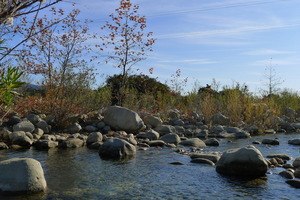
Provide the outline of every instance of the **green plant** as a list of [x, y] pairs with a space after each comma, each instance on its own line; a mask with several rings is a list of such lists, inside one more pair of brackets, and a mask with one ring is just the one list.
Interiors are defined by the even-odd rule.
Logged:
[[2, 70], [2, 72], [0, 74], [0, 91], [1, 99], [3, 102], [5, 104], [9, 106], [13, 103], [13, 97], [20, 94], [15, 91], [15, 90], [21, 87], [24, 83], [25, 82], [19, 81], [20, 78], [23, 74], [24, 73], [18, 70], [20, 69], [13, 67], [8, 67], [7, 70]]

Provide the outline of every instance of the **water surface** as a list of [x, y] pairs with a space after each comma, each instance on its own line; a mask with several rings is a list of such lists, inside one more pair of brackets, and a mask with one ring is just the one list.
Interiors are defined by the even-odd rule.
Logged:
[[[33, 158], [41, 162], [49, 189], [46, 194], [29, 195], [17, 197], [17, 199], [36, 200], [65, 200], [88, 199], [161, 199], [171, 200], [184, 199], [287, 199], [300, 199], [300, 190], [293, 188], [284, 182], [286, 180], [278, 175], [282, 168], [270, 169], [268, 175], [259, 179], [251, 180], [238, 179], [221, 175], [217, 173], [214, 167], [194, 163], [190, 163], [189, 157], [174, 152], [174, 149], [168, 148], [151, 148], [146, 151], [138, 151], [136, 156], [132, 159], [127, 161], [111, 161], [101, 160], [96, 151], [87, 149], [85, 148], [63, 150], [57, 149], [52, 149], [48, 151], [39, 151], [32, 149], [20, 151], [10, 150], [5, 150], [0, 152], [0, 160], [3, 160], [15, 157], [28, 157]], [[250, 144], [255, 140], [261, 141], [264, 138], [273, 138], [278, 137], [280, 141], [280, 145], [276, 146], [264, 145], [255, 145], [262, 153], [265, 156], [269, 154], [287, 154], [295, 158], [299, 156], [300, 147], [287, 144], [288, 139], [300, 137], [300, 134], [279, 134], [277, 135], [258, 136], [247, 139], [241, 139], [228, 142], [228, 139], [223, 139], [219, 147], [206, 147], [201, 150], [203, 152], [213, 152], [221, 154], [225, 150], [244, 146]], [[174, 165], [168, 164], [175, 161], [180, 161], [185, 165]], [[9, 200], [16, 199], [16, 197], [0, 197], [1, 200]]]

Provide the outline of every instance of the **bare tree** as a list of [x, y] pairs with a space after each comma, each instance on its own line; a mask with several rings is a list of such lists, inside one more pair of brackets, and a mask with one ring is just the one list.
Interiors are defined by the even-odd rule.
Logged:
[[278, 77], [278, 76], [275, 69], [274, 70], [272, 63], [272, 59], [270, 62], [270, 65], [265, 68], [264, 78], [263, 85], [267, 88], [262, 90], [263, 94], [264, 95], [269, 96], [278, 93], [280, 89], [278, 86], [279, 86], [285, 81], [280, 77]]

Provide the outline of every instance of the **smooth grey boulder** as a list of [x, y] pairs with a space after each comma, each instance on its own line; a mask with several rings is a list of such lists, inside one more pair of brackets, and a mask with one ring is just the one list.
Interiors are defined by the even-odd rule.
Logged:
[[135, 146], [124, 140], [116, 138], [114, 139], [113, 140], [112, 138], [107, 140], [100, 146], [99, 151], [99, 156], [104, 159], [122, 159], [128, 157], [134, 156], [136, 154], [136, 150]]
[[158, 138], [166, 143], [168, 143], [177, 144], [181, 142], [181, 141], [180, 137], [176, 134], [174, 133], [170, 133], [168, 134], [161, 136], [163, 137]]
[[203, 130], [199, 129], [195, 131], [195, 137], [202, 138], [207, 138], [209, 134], [208, 130]]
[[296, 145], [300, 145], [300, 138], [295, 138], [297, 139], [288, 140], [288, 144]]
[[103, 138], [102, 133], [100, 132], [93, 132], [89, 134], [87, 139], [86, 142], [87, 145], [91, 145], [92, 143], [101, 142], [102, 142]]
[[258, 149], [251, 145], [241, 148], [234, 149], [228, 150], [222, 154], [222, 155], [216, 166], [216, 171], [219, 173], [227, 175], [239, 176], [254, 177], [259, 177], [265, 175], [268, 169], [268, 164], [265, 160], [261, 153]]
[[30, 138], [30, 133], [26, 133], [23, 131], [14, 131], [16, 132], [12, 132], [9, 136], [10, 140], [13, 145], [18, 145], [24, 147], [29, 147], [31, 146], [33, 142], [32, 139], [33, 138], [32, 134]]
[[28, 132], [32, 133], [35, 129], [35, 126], [29, 121], [22, 121], [18, 123], [13, 126], [13, 130], [14, 132], [17, 131], [21, 131]]
[[19, 117], [17, 116], [13, 116], [11, 117], [10, 117], [7, 123], [9, 125], [14, 125], [21, 122], [23, 120]]
[[143, 120], [140, 117], [137, 113], [133, 111], [123, 107], [117, 106], [109, 106], [104, 112], [104, 122], [109, 125], [112, 129], [116, 130], [120, 130], [128, 132], [137, 132], [141, 129], [145, 127]]
[[146, 125], [150, 125], [152, 128], [156, 128], [158, 126], [162, 125], [162, 120], [158, 117], [156, 117], [151, 115], [147, 115], [143, 117], [143, 120]]
[[0, 139], [1, 139], [5, 141], [11, 140], [10, 139], [10, 137], [11, 131], [9, 131], [6, 127], [1, 130], [0, 131]]
[[14, 159], [5, 160], [0, 162], [0, 193], [9, 194], [24, 194], [42, 192], [46, 191], [47, 187], [46, 181], [45, 179], [43, 170], [40, 163], [36, 160], [29, 158], [12, 158]]
[[205, 147], [206, 145], [201, 139], [197, 138], [189, 138], [191, 139], [184, 140], [179, 143], [181, 145], [185, 146], [200, 147]]

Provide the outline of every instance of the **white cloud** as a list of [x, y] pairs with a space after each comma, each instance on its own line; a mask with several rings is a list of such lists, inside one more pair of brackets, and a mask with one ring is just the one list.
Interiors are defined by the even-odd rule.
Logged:
[[258, 50], [250, 51], [242, 53], [242, 55], [249, 55], [253, 56], [264, 55], [277, 55], [292, 54], [296, 53], [297, 52], [289, 51], [282, 51], [270, 49], [260, 49]]

